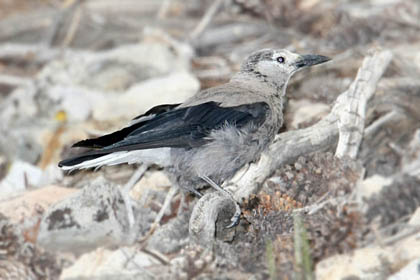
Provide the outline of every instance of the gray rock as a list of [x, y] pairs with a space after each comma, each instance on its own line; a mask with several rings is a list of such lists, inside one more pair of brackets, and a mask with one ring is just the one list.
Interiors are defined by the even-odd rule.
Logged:
[[103, 280], [108, 279], [122, 279], [126, 280], [131, 279], [155, 279], [155, 275], [149, 273], [146, 267], [153, 265], [160, 264], [157, 260], [151, 256], [139, 250], [135, 246], [131, 247], [124, 247], [113, 251], [100, 248], [94, 251], [83, 255], [71, 266], [63, 270], [60, 279], [64, 280], [77, 279], [99, 279]]
[[53, 206], [46, 212], [41, 221], [38, 238], [39, 245], [51, 250], [68, 251], [76, 253], [80, 253], [88, 251], [101, 246], [109, 246], [125, 244], [130, 240], [129, 236], [130, 230], [127, 218], [126, 206], [118, 186], [111, 184], [100, 177], [80, 191]]
[[412, 261], [398, 272], [387, 278], [389, 280], [404, 280], [408, 279], [413, 280], [420, 280], [420, 258]]
[[187, 244], [189, 239], [188, 228], [188, 222], [190, 218], [190, 214], [189, 211], [181, 210], [182, 212], [178, 214], [175, 218], [171, 220], [166, 224], [158, 228], [150, 238], [148, 242], [148, 248], [152, 248], [158, 251], [166, 254], [173, 253], [178, 251]]

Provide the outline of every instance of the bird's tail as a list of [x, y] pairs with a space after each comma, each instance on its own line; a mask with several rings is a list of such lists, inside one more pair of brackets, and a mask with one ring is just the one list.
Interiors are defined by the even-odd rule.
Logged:
[[161, 166], [167, 166], [169, 162], [170, 152], [170, 148], [159, 148], [157, 149], [136, 150], [130, 151], [106, 152], [100, 150], [89, 152], [61, 161], [58, 165], [64, 170], [72, 170], [94, 168], [98, 168], [107, 165], [115, 165], [125, 163], [131, 164], [136, 163], [157, 164]]

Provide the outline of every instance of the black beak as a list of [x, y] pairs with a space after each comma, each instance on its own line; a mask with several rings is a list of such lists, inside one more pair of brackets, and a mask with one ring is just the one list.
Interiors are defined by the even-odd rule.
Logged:
[[330, 58], [325, 56], [319, 55], [302, 55], [300, 59], [295, 63], [296, 67], [299, 68], [311, 66], [323, 63], [328, 61], [331, 60]]

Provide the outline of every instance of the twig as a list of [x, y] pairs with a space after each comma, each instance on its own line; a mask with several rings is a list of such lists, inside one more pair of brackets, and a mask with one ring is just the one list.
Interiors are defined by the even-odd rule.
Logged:
[[53, 22], [50, 28], [48, 29], [44, 39], [44, 40], [41, 42], [47, 46], [52, 46], [65, 20], [69, 13], [73, 13], [72, 12], [78, 5], [83, 0], [70, 0], [64, 3], [64, 4], [57, 13], [54, 17]]
[[130, 228], [133, 228], [135, 221], [131, 200], [129, 193], [134, 186], [140, 179], [144, 174], [148, 168], [149, 166], [146, 164], [142, 164], [134, 173], [129, 180], [124, 186], [121, 190], [121, 194], [123, 198], [127, 213], [127, 217], [129, 224]]
[[159, 261], [164, 265], [166, 265], [170, 264], [170, 260], [164, 255], [158, 251], [156, 250], [146, 248], [142, 248], [141, 251], [145, 253], [150, 255]]
[[414, 226], [402, 232], [401, 233], [391, 237], [384, 241], [384, 244], [387, 246], [391, 245], [399, 241], [400, 240], [412, 235], [416, 234], [420, 232], [420, 226]]
[[122, 190], [126, 193], [129, 193], [136, 183], [139, 181], [146, 171], [148, 169], [149, 165], [145, 164], [142, 164], [133, 174], [130, 178], [129, 180], [124, 186]]
[[[138, 269], [153, 279], [157, 278], [156, 277], [156, 276], [143, 267], [138, 264], [138, 263], [134, 261], [134, 259], [137, 253], [137, 251], [133, 252], [130, 256], [129, 253], [124, 250], [124, 248], [121, 248], [120, 250], [122, 254], [126, 257], [126, 261], [123, 267], [123, 268], [127, 268], [128, 264], [131, 263]], [[154, 257], [153, 254], [152, 256]]]
[[209, 24], [219, 9], [224, 0], [217, 0], [213, 2], [213, 3], [204, 15], [200, 22], [199, 23], [196, 27], [191, 33], [190, 38], [192, 41], [196, 40], [199, 36], [206, 28]]
[[66, 47], [70, 45], [74, 38], [79, 26], [80, 26], [81, 19], [82, 13], [82, 9], [80, 5], [78, 5], [73, 15], [72, 20], [65, 37], [63, 40], [61, 45], [62, 47]]
[[[154, 232], [159, 225], [162, 218], [167, 209], [168, 209], [173, 198], [176, 194], [178, 190], [178, 188], [174, 186], [172, 186], [169, 191], [165, 198], [163, 205], [160, 210], [149, 230], [139, 241], [141, 243], [147, 241]], [[146, 243], [145, 242], [142, 246], [142, 250], [146, 247]]]
[[397, 111], [393, 110], [394, 111], [389, 112], [374, 122], [368, 127], [365, 130], [364, 134], [366, 135], [370, 135], [374, 134], [377, 130], [390, 121], [397, 119], [395, 118], [400, 116], [399, 115]]
[[167, 14], [170, 7], [171, 1], [172, 0], [164, 0], [161, 5], [156, 16], [157, 19], [161, 19], [160, 20], [165, 18]]

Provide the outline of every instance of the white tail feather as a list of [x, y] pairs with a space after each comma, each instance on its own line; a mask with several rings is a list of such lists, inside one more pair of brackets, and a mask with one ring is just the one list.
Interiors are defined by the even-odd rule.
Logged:
[[99, 157], [95, 159], [87, 160], [81, 163], [71, 166], [66, 166], [60, 167], [64, 170], [72, 170], [92, 168], [98, 168], [102, 166], [109, 165], [107, 166], [114, 165], [125, 163], [132, 164], [136, 163], [157, 164], [163, 167], [168, 166], [170, 162], [170, 148], [160, 148], [156, 149], [139, 150], [131, 151], [124, 151], [116, 152]]

